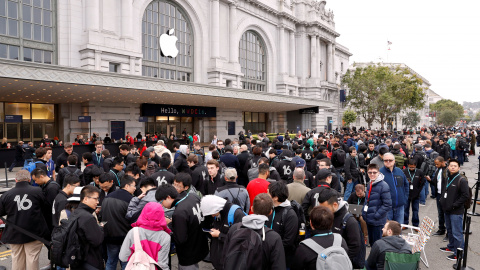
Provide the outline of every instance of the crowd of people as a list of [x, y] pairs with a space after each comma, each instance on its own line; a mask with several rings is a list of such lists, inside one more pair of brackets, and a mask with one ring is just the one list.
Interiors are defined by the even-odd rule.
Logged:
[[[390, 131], [342, 130], [334, 133], [300, 132], [294, 134], [284, 133], [269, 137], [263, 132], [255, 136], [241, 132], [238, 138], [221, 140], [215, 137], [206, 154], [198, 138], [189, 145], [173, 144], [173, 152], [166, 148], [165, 141], [157, 139], [154, 146], [137, 148], [129, 143], [119, 145], [119, 156], [111, 156], [102, 139], [95, 141], [95, 151], [78, 154], [71, 143], [64, 144], [64, 152], [53, 161], [50, 145], [20, 147], [33, 153], [15, 175], [16, 186], [0, 196], [0, 216], [6, 216], [6, 226], [1, 240], [12, 247], [12, 269], [39, 269], [39, 258], [43, 243], [50, 241], [49, 258], [56, 269], [116, 269], [119, 262], [123, 270], [138, 261], [164, 269], [171, 269], [171, 254], [178, 256], [178, 269], [198, 269], [200, 260], [211, 262], [215, 269], [324, 269], [318, 264], [333, 265], [340, 269], [384, 269], [385, 252], [411, 253], [412, 248], [401, 236], [403, 224], [419, 225], [419, 206], [425, 204], [429, 194], [436, 200], [438, 211], [438, 229], [434, 235], [446, 236], [447, 245], [440, 250], [449, 253], [447, 259], [456, 260], [456, 248], [463, 248], [463, 213], [470, 196], [468, 182], [460, 170], [476, 143], [477, 129], [450, 129], [431, 127], [414, 136]], [[145, 262], [140, 259], [139, 250], [146, 252], [150, 260]], [[352, 213], [351, 208], [359, 205], [361, 214]], [[366, 257], [366, 246], [371, 246], [370, 254]], [[21, 231], [25, 230], [34, 235], [27, 235]]]

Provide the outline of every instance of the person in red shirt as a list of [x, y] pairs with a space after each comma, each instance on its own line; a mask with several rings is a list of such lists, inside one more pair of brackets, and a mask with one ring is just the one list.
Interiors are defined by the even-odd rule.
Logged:
[[132, 136], [131, 137], [130, 132], [127, 132], [126, 138], [125, 138], [128, 144], [132, 145], [134, 144], [134, 140]]
[[[247, 186], [247, 190], [249, 195], [250, 201], [250, 205], [253, 205], [253, 201], [258, 194], [263, 193], [267, 193], [268, 191], [268, 187], [270, 183], [266, 180], [268, 178], [269, 174], [269, 165], [265, 163], [258, 165], [258, 169], [259, 173], [258, 178], [251, 180]], [[249, 213], [249, 215], [253, 213], [251, 209], [250, 208]]]

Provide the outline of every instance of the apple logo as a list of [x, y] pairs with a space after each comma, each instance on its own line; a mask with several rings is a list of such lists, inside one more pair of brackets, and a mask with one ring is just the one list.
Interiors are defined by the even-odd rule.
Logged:
[[174, 30], [173, 28], [169, 30], [168, 29], [167, 34], [162, 34], [159, 39], [160, 44], [159, 42], [160, 47], [161, 55], [165, 57], [175, 58], [178, 54], [179, 52], [176, 46], [176, 43], [178, 39], [174, 34]]

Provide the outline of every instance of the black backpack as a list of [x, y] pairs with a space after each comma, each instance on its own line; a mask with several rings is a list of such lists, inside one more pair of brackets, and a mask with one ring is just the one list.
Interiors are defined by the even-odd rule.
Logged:
[[[468, 199], [464, 202], [465, 209], [468, 209], [472, 206], [473, 202], [472, 195], [473, 197], [473, 191], [471, 187], [469, 185], [469, 194]], [[460, 182], [463, 178], [466, 182], [467, 180], [467, 185], [468, 183], [468, 179], [465, 174], [465, 172], [461, 172], [460, 175], [461, 175], [461, 179], [459, 180]]]
[[[362, 243], [360, 245], [360, 251], [356, 254], [355, 258], [351, 261], [354, 269], [363, 269], [365, 265], [366, 251], [366, 246], [363, 241], [364, 241], [364, 235], [362, 230], [358, 226], [355, 228], [358, 228]], [[349, 218], [354, 216], [349, 212], [347, 212], [343, 218], [342, 223], [342, 234], [346, 227], [347, 222]]]
[[[228, 193], [229, 192], [233, 199], [232, 199], [231, 203], [232, 203], [241, 207], [242, 206], [241, 203], [238, 198], [239, 194], [241, 190], [241, 188], [238, 188], [238, 191], [236, 196], [234, 196], [230, 190], [231, 189], [227, 189]], [[247, 212], [249, 211], [245, 209], [241, 209], [245, 212]], [[228, 201], [228, 198], [224, 198], [227, 199]]]
[[78, 177], [80, 177], [80, 176], [82, 172], [80, 169], [76, 168], [77, 169], [73, 172], [67, 168], [66, 169], [67, 174], [65, 175], [74, 175]]
[[53, 230], [51, 240], [52, 242], [50, 248], [50, 259], [55, 265], [66, 268], [67, 267], [77, 267], [84, 262], [87, 253], [88, 245], [84, 243], [77, 233], [78, 225], [78, 217], [74, 217], [67, 220], [62, 220], [60, 226], [56, 226]]
[[343, 167], [345, 163], [346, 155], [345, 151], [344, 151], [340, 149], [336, 149], [332, 156], [332, 163], [337, 167]]
[[425, 176], [427, 176], [431, 177], [435, 171], [436, 169], [434, 161], [434, 158], [429, 158], [426, 154], [424, 157], [424, 160], [420, 168], [423, 172]]
[[291, 205], [290, 207], [287, 206], [283, 212], [282, 217], [282, 222], [287, 219], [286, 215], [289, 209], [293, 209], [297, 216], [298, 222], [298, 228], [299, 232], [297, 235], [296, 241], [295, 242], [295, 246], [298, 246], [301, 241], [305, 240], [305, 235], [300, 235], [300, 230], [305, 230], [306, 222], [305, 215], [303, 209], [299, 203], [294, 200], [290, 201]]
[[469, 144], [466, 140], [465, 138], [460, 138], [462, 139], [457, 139], [459, 140], [458, 145], [459, 149], [461, 150], [465, 150], [469, 148]]
[[262, 229], [262, 235], [261, 235], [252, 229], [242, 226], [232, 234], [225, 246], [224, 261], [224, 269], [249, 270], [254, 270], [262, 268], [263, 254], [263, 243], [265, 236], [271, 229], [264, 227]]

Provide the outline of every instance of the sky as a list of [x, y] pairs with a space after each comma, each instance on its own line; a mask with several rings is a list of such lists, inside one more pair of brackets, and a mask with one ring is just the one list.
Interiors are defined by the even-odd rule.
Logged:
[[[375, 62], [404, 63], [430, 82], [430, 88], [444, 98], [455, 100], [461, 104], [465, 101], [473, 102], [480, 101], [480, 16], [478, 12], [480, 8], [480, 2], [472, 0], [451, 1], [437, 0], [404, 0], [400, 1], [384, 0], [369, 0], [365, 1], [353, 0], [327, 0], [326, 10], [331, 9], [334, 13], [335, 29], [340, 35], [336, 41], [348, 48], [353, 55], [350, 59], [350, 65], [354, 62]], [[387, 49], [387, 41], [393, 42], [389, 52]]]

